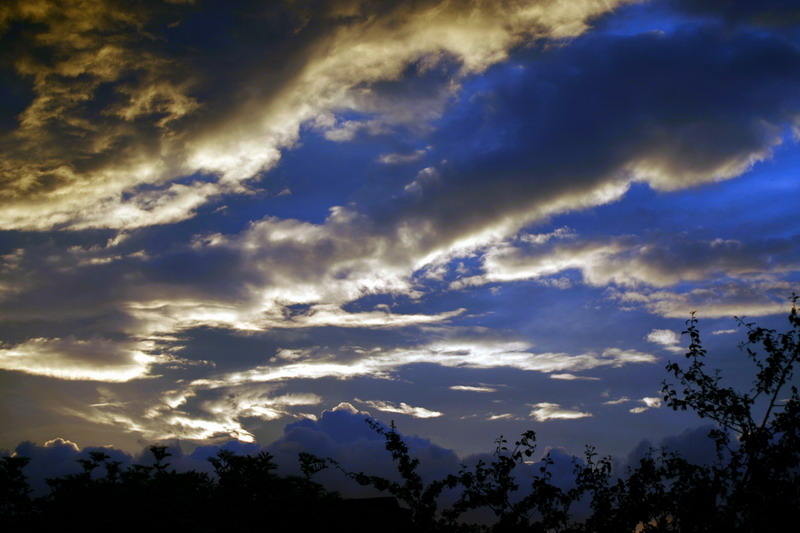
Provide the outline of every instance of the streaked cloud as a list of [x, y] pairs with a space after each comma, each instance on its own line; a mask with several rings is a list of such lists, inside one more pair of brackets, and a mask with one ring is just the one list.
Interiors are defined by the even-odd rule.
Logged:
[[[198, 207], [219, 194], [247, 192], [247, 181], [277, 164], [281, 151], [296, 144], [301, 124], [332, 111], [349, 108], [383, 115], [381, 121], [389, 126], [421, 118], [408, 106], [392, 110], [391, 99], [373, 98], [369, 85], [397, 78], [412, 64], [422, 73], [445, 61], [455, 62], [461, 75], [478, 72], [506, 58], [511, 48], [535, 38], [573, 38], [587, 30], [587, 19], [624, 2], [582, 2], [567, 8], [530, 2], [474, 6], [428, 2], [372, 10], [355, 2], [322, 9], [310, 18], [302, 5], [278, 3], [269, 6], [241, 5], [242, 13], [231, 21], [250, 54], [234, 70], [216, 50], [201, 60], [191, 57], [193, 35], [177, 52], [166, 44], [172, 36], [182, 35], [182, 26], [164, 22], [187, 21], [202, 5], [169, 3], [144, 9], [97, 0], [81, 5], [41, 2], [34, 9], [21, 2], [11, 3], [3, 12], [2, 29], [13, 23], [29, 24], [33, 31], [20, 33], [18, 47], [48, 51], [50, 60], [29, 52], [19, 56], [14, 65], [17, 76], [32, 82], [35, 97], [20, 115], [15, 135], [6, 138], [3, 163], [6, 193], [0, 227], [44, 230], [55, 226], [129, 228], [176, 222], [193, 216]], [[183, 186], [168, 181], [200, 172], [215, 179]], [[257, 57], [281, 52], [285, 69], [271, 68]], [[254, 24], [273, 24], [271, 39], [254, 39]], [[422, 120], [438, 116], [440, 109], [422, 110]], [[246, 91], [230, 85], [231, 81], [250, 88]], [[157, 187], [154, 193], [142, 185]]]
[[[118, 426], [140, 435], [145, 439], [154, 441], [178, 438], [205, 441], [235, 439], [245, 442], [254, 442], [256, 436], [243, 425], [246, 419], [255, 419], [263, 421], [302, 417], [297, 408], [320, 405], [322, 399], [319, 395], [312, 393], [291, 392], [281, 394], [278, 387], [250, 386], [245, 384], [210, 393], [197, 387], [183, 386], [179, 389], [165, 392], [161, 397], [140, 400], [134, 408], [116, 403], [101, 403], [82, 410], [71, 408], [63, 409], [64, 414], [102, 424]], [[143, 405], [147, 407], [143, 410], [137, 410]]]
[[499, 420], [513, 420], [517, 418], [515, 415], [508, 413], [504, 413], [502, 414], [498, 414], [492, 415], [488, 417], [488, 420], [492, 421]]
[[460, 385], [450, 386], [450, 390], [473, 392], [489, 393], [498, 391], [494, 387], [481, 386], [472, 386]]
[[332, 326], [336, 327], [381, 328], [398, 328], [416, 325], [442, 323], [463, 313], [464, 308], [433, 315], [418, 314], [414, 315], [392, 313], [382, 309], [366, 312], [348, 312], [333, 304], [321, 304], [310, 306], [302, 312], [294, 313], [282, 307], [277, 308], [268, 300], [266, 309], [254, 309], [240, 305], [190, 300], [159, 300], [129, 304], [128, 309], [132, 316], [139, 320], [151, 330], [163, 332], [173, 332], [193, 328], [206, 326], [244, 331], [263, 331], [273, 328], [310, 328]]
[[426, 150], [419, 149], [412, 152], [406, 153], [393, 153], [381, 154], [378, 159], [379, 162], [385, 164], [400, 164], [411, 163], [419, 160], [426, 154]]
[[314, 359], [279, 365], [264, 365], [245, 371], [228, 374], [218, 379], [204, 379], [195, 381], [193, 385], [208, 387], [220, 387], [243, 383], [278, 382], [287, 380], [332, 378], [337, 379], [351, 379], [364, 376], [381, 379], [390, 378], [392, 373], [403, 366], [415, 364], [433, 364], [446, 368], [484, 369], [506, 368], [547, 373], [584, 370], [607, 366], [620, 367], [630, 364], [656, 362], [657, 358], [650, 354], [633, 350], [610, 348], [599, 354], [591, 353], [572, 355], [561, 353], [539, 353], [528, 351], [532, 346], [521, 342], [491, 342], [476, 340], [452, 340], [414, 348], [374, 349], [366, 351], [357, 347], [345, 348], [344, 352], [351, 356], [348, 362], [338, 362], [339, 354], [321, 349]]
[[728, 281], [708, 285], [702, 288], [691, 289], [685, 292], [661, 291], [656, 290], [624, 291], [613, 290], [609, 292], [611, 298], [630, 308], [643, 307], [652, 313], [661, 316], [675, 318], [687, 318], [693, 310], [698, 317], [763, 316], [783, 313], [786, 308], [786, 294], [791, 292], [791, 284], [783, 281], [765, 281], [748, 282], [742, 281]]
[[355, 400], [379, 411], [391, 413], [397, 413], [419, 418], [435, 418], [444, 415], [440, 412], [431, 410], [421, 407], [410, 406], [404, 402], [396, 403], [384, 401], [372, 400], [361, 400], [357, 399]]
[[643, 404], [630, 408], [629, 412], [633, 414], [639, 414], [653, 408], [657, 408], [662, 405], [662, 401], [660, 397], [645, 397], [638, 400], [634, 400], [625, 396], [616, 399], [603, 402], [606, 405], [619, 405], [633, 402], [636, 403]]
[[599, 378], [588, 376], [577, 376], [573, 374], [569, 373], [555, 373], [548, 376], [552, 379], [570, 381], [598, 381]]
[[114, 382], [123, 382], [147, 377], [153, 364], [159, 361], [158, 357], [148, 353], [152, 347], [149, 343], [140, 343], [132, 342], [125, 344], [109, 339], [100, 338], [80, 339], [73, 337], [63, 338], [33, 338], [14, 346], [0, 348], [0, 369], [69, 380], [84, 380]]
[[570, 420], [591, 417], [591, 413], [579, 411], [579, 410], [564, 408], [558, 404], [545, 402], [532, 405], [534, 408], [529, 415], [539, 422], [543, 422], [553, 420]]
[[609, 405], [617, 405], [630, 402], [632, 400], [631, 399], [625, 396], [620, 397], [614, 400], [610, 400], [603, 402], [604, 404]]
[[452, 283], [451, 287], [456, 289], [488, 283], [544, 278], [571, 270], [578, 270], [586, 283], [596, 286], [608, 285], [666, 287], [683, 282], [731, 278], [742, 278], [769, 269], [774, 272], [795, 270], [800, 264], [800, 259], [793, 239], [745, 242], [717, 239], [706, 241], [692, 239], [685, 235], [666, 236], [660, 241], [639, 242], [631, 237], [620, 237], [598, 241], [580, 239], [569, 233], [573, 238], [571, 243], [542, 246], [551, 239], [539, 236], [537, 240], [524, 235], [520, 240], [529, 246], [524, 247], [505, 243], [489, 248], [483, 259], [484, 274], [460, 279]]

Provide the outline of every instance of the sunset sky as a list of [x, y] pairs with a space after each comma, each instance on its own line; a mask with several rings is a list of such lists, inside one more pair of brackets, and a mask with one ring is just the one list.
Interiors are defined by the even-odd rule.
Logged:
[[752, 376], [735, 316], [783, 329], [792, 291], [800, 292], [800, 8], [796, 1], [632, 0], [196, 1], [19, 0], [0, 4], [0, 450], [70, 441], [80, 447], [110, 445], [132, 453], [151, 443], [180, 441], [186, 449], [234, 440], [266, 446], [295, 432], [297, 443], [316, 446], [301, 430], [341, 443], [367, 432], [363, 412], [460, 455], [492, 450], [495, 437], [536, 430], [541, 444], [579, 454], [587, 443], [604, 453], [625, 456], [645, 438], [655, 444], [703, 422], [660, 405], [666, 362], [683, 359], [685, 322], [694, 310], [714, 367], [739, 387]]

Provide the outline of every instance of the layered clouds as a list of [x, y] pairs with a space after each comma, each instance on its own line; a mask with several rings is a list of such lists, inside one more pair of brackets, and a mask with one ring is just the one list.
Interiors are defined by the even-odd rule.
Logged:
[[[638, 437], [636, 424], [657, 412], [656, 393], [664, 360], [682, 352], [679, 333], [691, 310], [709, 321], [737, 315], [769, 317], [784, 311], [800, 265], [795, 209], [788, 200], [799, 191], [793, 174], [800, 109], [800, 49], [790, 25], [769, 22], [770, 8], [716, 12], [714, 6], [673, 2], [518, 2], [280, 2], [257, 4], [154, 2], [123, 9], [101, 1], [12, 3], [0, 10], [4, 87], [0, 208], [0, 367], [11, 406], [42, 380], [58, 384], [50, 393], [36, 393], [34, 409], [43, 420], [76, 420], [109, 436], [121, 432], [146, 441], [179, 438], [202, 442], [233, 438], [248, 442], [275, 438], [286, 421], [312, 418], [343, 401], [407, 420], [413, 430], [450, 439], [449, 446], [502, 423], [543, 425], [553, 444], [575, 443], [579, 431], [616, 424]], [[87, 400], [59, 404], [64, 394]], [[7, 438], [27, 438], [22, 426]]]
[[[553, 3], [445, 3], [425, 2], [397, 5], [381, 2], [346, 2], [324, 7], [302, 3], [275, 3], [271, 6], [158, 3], [124, 9], [101, 0], [72, 4], [42, 1], [12, 3], [3, 9], [3, 37], [12, 53], [4, 66], [26, 90], [15, 103], [16, 126], [5, 134], [3, 227], [16, 229], [85, 228], [131, 228], [182, 221], [213, 197], [226, 193], [247, 193], [249, 181], [275, 166], [282, 150], [297, 143], [301, 124], [310, 120], [334, 139], [345, 140], [362, 127], [380, 130], [399, 123], [423, 121], [437, 114], [436, 104], [393, 110], [396, 103], [370, 91], [372, 83], [397, 79], [410, 65], [423, 72], [444, 61], [453, 62], [459, 75], [443, 82], [446, 89], [467, 73], [478, 72], [507, 57], [510, 48], [534, 38], [568, 38], [587, 30], [587, 19], [612, 6], [588, 1], [566, 8]], [[370, 122], [342, 122], [330, 113], [345, 109], [383, 115]]]

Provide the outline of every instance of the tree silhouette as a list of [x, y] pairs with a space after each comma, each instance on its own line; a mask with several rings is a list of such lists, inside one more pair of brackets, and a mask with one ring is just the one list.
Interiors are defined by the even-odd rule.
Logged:
[[747, 331], [747, 340], [740, 344], [756, 368], [751, 390], [741, 391], [724, 385], [719, 371], [708, 372], [705, 367], [706, 350], [702, 346], [696, 318], [692, 315], [685, 332], [691, 341], [686, 357], [690, 364], [686, 369], [671, 361], [666, 369], [679, 380], [682, 388], [679, 393], [674, 385], [664, 382], [662, 390], [666, 404], [674, 410], [694, 410], [699, 417], [712, 419], [719, 425], [710, 435], [717, 447], [718, 460], [714, 472], [715, 478], [722, 484], [720, 498], [726, 505], [727, 516], [718, 517], [732, 528], [755, 528], [763, 531], [776, 530], [800, 503], [800, 398], [797, 387], [792, 382], [795, 366], [800, 358], [800, 320], [797, 309], [798, 296], [794, 294], [788, 320], [791, 328], [784, 334], [736, 319]]

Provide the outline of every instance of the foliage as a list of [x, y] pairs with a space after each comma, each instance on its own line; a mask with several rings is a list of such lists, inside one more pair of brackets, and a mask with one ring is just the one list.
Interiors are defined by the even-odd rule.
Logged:
[[[449, 475], [443, 479], [434, 481], [426, 485], [417, 470], [419, 460], [410, 458], [408, 447], [398, 432], [393, 421], [388, 432], [380, 422], [368, 419], [367, 422], [372, 429], [384, 437], [386, 441], [386, 450], [390, 452], [392, 458], [397, 464], [397, 469], [403, 481], [400, 483], [377, 476], [368, 475], [362, 472], [345, 472], [346, 476], [351, 478], [361, 485], [368, 485], [389, 493], [406, 505], [411, 512], [411, 519], [417, 530], [426, 531], [439, 529], [440, 523], [437, 516], [438, 498], [445, 488], [454, 488], [458, 482], [456, 476]], [[327, 460], [342, 470], [338, 462], [330, 458]]]
[[488, 507], [499, 519], [495, 529], [502, 531], [523, 530], [531, 525], [530, 517], [533, 512], [538, 512], [540, 519], [538, 524], [547, 529], [563, 525], [567, 521], [570, 495], [551, 483], [551, 475], [547, 468], [554, 463], [549, 455], [545, 456], [539, 466], [539, 474], [535, 475], [528, 494], [521, 498], [514, 498], [514, 493], [520, 488], [514, 477], [514, 470], [534, 455], [536, 434], [532, 431], [526, 431], [510, 450], [507, 441], [502, 435], [495, 442], [496, 446], [492, 463], [479, 460], [472, 470], [463, 465], [457, 481], [464, 487], [459, 499], [453, 507], [451, 514], [460, 515], [467, 510]]
[[26, 514], [30, 509], [30, 504], [29, 495], [31, 491], [23, 471], [24, 467], [30, 462], [29, 458], [13, 456], [7, 456], [2, 458], [0, 465], [0, 516], [5, 517], [18, 516]]
[[800, 501], [800, 398], [797, 388], [791, 381], [800, 356], [800, 319], [797, 308], [798, 296], [793, 294], [789, 317], [790, 329], [782, 334], [739, 319], [739, 324], [747, 329], [747, 340], [741, 344], [755, 368], [755, 376], [750, 391], [741, 391], [724, 386], [718, 369], [709, 374], [705, 368], [706, 351], [702, 347], [696, 318], [692, 315], [686, 331], [692, 341], [686, 356], [690, 363], [685, 370], [676, 363], [668, 363], [667, 370], [681, 381], [682, 390], [679, 394], [674, 385], [663, 383], [666, 404], [675, 410], [693, 410], [702, 418], [710, 418], [720, 426], [711, 435], [717, 447], [718, 460], [713, 473], [720, 483], [719, 503], [726, 504], [727, 515], [721, 517], [731, 528], [754, 527], [766, 531], [778, 528]]

